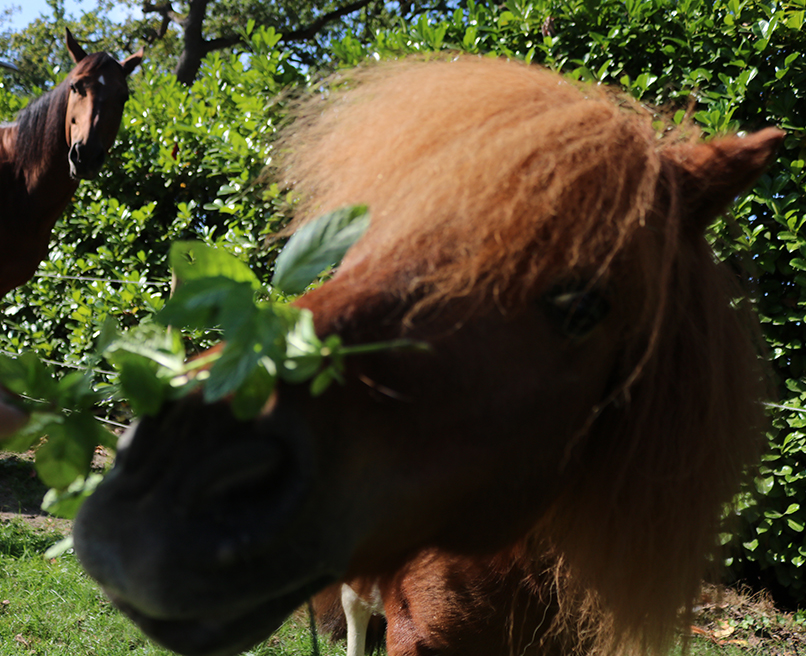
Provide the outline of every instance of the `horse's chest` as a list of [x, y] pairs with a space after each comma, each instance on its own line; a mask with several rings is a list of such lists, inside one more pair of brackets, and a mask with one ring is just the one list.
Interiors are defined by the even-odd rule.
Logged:
[[12, 202], [12, 199], [0, 197], [0, 295], [28, 281], [34, 274], [39, 264], [47, 255], [50, 228], [45, 229], [34, 221], [24, 204]]
[[10, 290], [25, 283], [32, 278], [39, 264], [45, 257], [47, 253], [47, 239], [15, 239], [13, 233], [0, 229], [0, 295], [4, 294]]

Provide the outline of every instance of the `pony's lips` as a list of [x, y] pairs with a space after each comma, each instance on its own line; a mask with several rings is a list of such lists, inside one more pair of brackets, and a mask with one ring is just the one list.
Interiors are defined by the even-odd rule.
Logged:
[[113, 603], [151, 638], [169, 649], [185, 656], [235, 656], [269, 637], [285, 620], [292, 612], [317, 592], [336, 581], [336, 576], [323, 576], [293, 591], [280, 596], [257, 602], [247, 610], [228, 616], [225, 610], [191, 619], [160, 619], [145, 614], [113, 593], [106, 591]]

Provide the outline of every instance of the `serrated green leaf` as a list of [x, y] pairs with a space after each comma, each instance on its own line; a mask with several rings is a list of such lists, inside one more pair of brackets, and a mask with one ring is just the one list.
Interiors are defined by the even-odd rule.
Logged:
[[183, 373], [184, 367], [185, 353], [180, 336], [176, 333], [167, 331], [162, 327], [152, 324], [142, 324], [122, 335], [110, 344], [104, 352], [104, 357], [114, 366], [120, 368], [127, 359], [129, 354], [136, 354], [151, 360], [175, 374]]
[[312, 313], [308, 310], [302, 309], [294, 318], [293, 324], [286, 337], [287, 348], [286, 357], [291, 358], [308, 355], [320, 352], [323, 346], [316, 333], [315, 326]]
[[37, 449], [35, 456], [35, 466], [37, 473], [43, 482], [49, 487], [60, 489], [66, 489], [78, 476], [84, 476], [88, 473], [93, 449], [88, 449], [81, 439], [75, 439], [76, 435], [66, 429], [65, 424], [50, 424], [46, 442]]
[[257, 416], [264, 407], [275, 387], [276, 376], [271, 374], [264, 366], [254, 368], [244, 382], [236, 390], [230, 403], [230, 407], [236, 418], [245, 421], [249, 420]]
[[181, 287], [156, 317], [163, 324], [185, 329], [207, 329], [217, 326], [223, 330], [225, 337], [238, 330], [240, 325], [250, 320], [256, 312], [253, 289], [247, 284], [220, 277], [197, 279]]
[[102, 354], [113, 341], [118, 338], [120, 331], [118, 323], [114, 317], [108, 316], [105, 320], [102, 326], [101, 331], [96, 341], [96, 352]]
[[275, 271], [272, 281], [272, 287], [286, 294], [299, 294], [326, 269], [339, 263], [349, 249], [364, 233], [369, 226], [369, 214], [365, 206], [354, 206], [329, 213], [301, 227], [289, 240], [276, 260]]
[[56, 392], [56, 384], [51, 371], [45, 364], [41, 362], [37, 355], [31, 352], [25, 352], [15, 358], [0, 354], [0, 382], [9, 390], [17, 394], [21, 394], [40, 399], [52, 399]]
[[233, 392], [244, 383], [261, 361], [267, 358], [274, 362], [275, 370], [284, 357], [285, 349], [285, 336], [287, 328], [285, 317], [275, 313], [273, 307], [258, 309], [253, 306], [252, 316], [240, 326], [238, 330], [232, 334], [225, 334], [226, 342], [221, 356], [210, 369], [209, 378], [205, 381], [204, 390], [205, 401], [213, 402]]
[[0, 381], [6, 388], [15, 393], [20, 394], [26, 394], [28, 389], [29, 370], [29, 366], [24, 359], [26, 355], [30, 357], [31, 354], [24, 354], [19, 357], [14, 357], [0, 354]]
[[325, 392], [336, 378], [334, 375], [334, 371], [331, 367], [327, 367], [314, 377], [310, 386], [310, 394], [315, 397], [319, 396]]
[[221, 356], [209, 371], [209, 377], [204, 383], [204, 398], [206, 402], [212, 403], [235, 391], [249, 376], [254, 370], [261, 356], [252, 348], [239, 348], [228, 343], [225, 347]]
[[179, 241], [172, 244], [169, 255], [169, 263], [177, 278], [182, 283], [202, 278], [223, 277], [234, 281], [247, 283], [255, 290], [262, 289], [262, 285], [248, 266], [239, 259], [222, 249], [208, 246], [202, 242], [194, 241]]
[[55, 399], [57, 405], [62, 408], [77, 409], [86, 409], [92, 406], [100, 400], [100, 396], [96, 391], [92, 389], [92, 379], [90, 373], [81, 371], [74, 371], [64, 376], [56, 382]]
[[12, 436], [4, 440], [2, 446], [4, 450], [14, 452], [25, 452], [37, 443], [43, 436], [47, 434], [49, 427], [52, 423], [59, 423], [63, 421], [63, 415], [54, 413], [37, 412], [32, 414], [27, 424], [20, 430]]
[[222, 323], [222, 309], [228, 308], [234, 311], [234, 315], [224, 313], [223, 319], [238, 315], [238, 310], [248, 310], [253, 307], [254, 290], [248, 283], [240, 282], [221, 276], [191, 280], [179, 287], [157, 316], [157, 320], [164, 325], [180, 328], [198, 329], [211, 328]]
[[[42, 509], [50, 514], [67, 519], [74, 519], [83, 503], [94, 491], [103, 479], [102, 474], [90, 473], [87, 477], [79, 476], [63, 491], [52, 488], [46, 493], [42, 503]], [[47, 551], [45, 557], [58, 557], [54, 555], [49, 555]]]
[[170, 387], [166, 379], [158, 377], [154, 362], [142, 355], [131, 353], [124, 353], [116, 360], [120, 370], [120, 384], [135, 413], [152, 416], [158, 413]]
[[285, 360], [282, 367], [279, 372], [280, 377], [285, 381], [291, 383], [301, 383], [307, 381], [318, 372], [322, 364], [323, 359], [320, 353], [310, 353], [312, 354], [301, 355]]

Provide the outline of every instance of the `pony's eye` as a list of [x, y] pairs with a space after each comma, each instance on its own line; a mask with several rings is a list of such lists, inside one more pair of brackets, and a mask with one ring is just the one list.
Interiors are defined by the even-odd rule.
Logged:
[[543, 298], [547, 313], [552, 320], [556, 322], [560, 329], [569, 337], [580, 338], [590, 333], [610, 312], [610, 304], [599, 289], [589, 284], [581, 284], [573, 283], [558, 286], [550, 290]]
[[72, 82], [70, 85], [70, 90], [74, 93], [76, 93], [83, 96], [85, 92], [84, 91], [84, 86], [79, 82]]

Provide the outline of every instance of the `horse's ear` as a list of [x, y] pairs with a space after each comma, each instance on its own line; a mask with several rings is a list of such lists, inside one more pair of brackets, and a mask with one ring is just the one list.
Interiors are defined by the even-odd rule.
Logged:
[[705, 143], [688, 144], [670, 147], [663, 153], [676, 172], [677, 192], [690, 228], [700, 232], [742, 192], [751, 186], [768, 166], [783, 140], [785, 133], [777, 128], [767, 128], [761, 131], [744, 137], [734, 136], [718, 138]]
[[143, 48], [128, 57], [120, 63], [123, 69], [124, 75], [127, 76], [139, 65], [140, 65], [144, 56], [144, 50]]
[[74, 63], [78, 63], [86, 57], [87, 53], [80, 46], [71, 33], [69, 29], [65, 28], [66, 36], [66, 44], [70, 55]]

